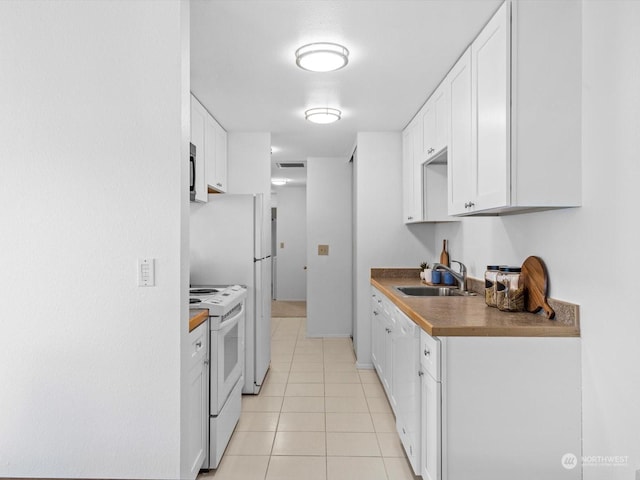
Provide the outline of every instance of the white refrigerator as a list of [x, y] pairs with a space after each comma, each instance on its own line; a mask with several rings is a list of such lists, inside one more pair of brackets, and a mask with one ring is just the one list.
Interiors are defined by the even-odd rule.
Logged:
[[264, 204], [262, 195], [240, 194], [213, 194], [208, 196], [208, 203], [191, 203], [190, 226], [190, 285], [222, 285], [239, 284], [247, 286], [245, 341], [244, 383], [243, 394], [258, 394], [270, 364], [271, 354], [270, 344], [271, 328], [271, 231], [270, 206]]

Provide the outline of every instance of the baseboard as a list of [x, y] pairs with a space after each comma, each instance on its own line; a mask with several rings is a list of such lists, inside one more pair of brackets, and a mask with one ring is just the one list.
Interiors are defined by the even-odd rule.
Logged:
[[374, 365], [371, 363], [364, 363], [356, 362], [356, 368], [359, 369], [373, 370], [374, 369]]

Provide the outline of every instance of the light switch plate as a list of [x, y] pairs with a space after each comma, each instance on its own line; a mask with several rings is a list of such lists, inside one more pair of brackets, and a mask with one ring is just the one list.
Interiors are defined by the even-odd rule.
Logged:
[[329, 255], [329, 245], [318, 245], [318, 255]]
[[138, 286], [145, 287], [151, 286], [155, 286], [155, 258], [144, 258], [142, 259], [138, 259]]

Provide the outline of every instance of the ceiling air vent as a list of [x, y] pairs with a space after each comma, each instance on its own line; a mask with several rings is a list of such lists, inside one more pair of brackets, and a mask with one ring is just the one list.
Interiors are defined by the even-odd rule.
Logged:
[[303, 162], [278, 162], [276, 164], [278, 168], [303, 168], [305, 167], [305, 163]]

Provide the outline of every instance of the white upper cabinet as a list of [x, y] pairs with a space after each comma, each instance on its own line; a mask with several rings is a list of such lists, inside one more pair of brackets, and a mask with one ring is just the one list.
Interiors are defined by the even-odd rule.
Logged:
[[206, 202], [208, 191], [212, 190], [223, 194], [227, 189], [227, 133], [197, 99], [191, 94], [191, 141], [196, 147], [196, 200]]
[[421, 125], [415, 120], [403, 131], [403, 160], [402, 164], [403, 172], [403, 219], [404, 223], [413, 223], [423, 221], [421, 175], [418, 164], [422, 147], [422, 132]]
[[215, 131], [215, 166], [213, 170], [207, 174], [208, 185], [212, 188], [220, 192], [227, 192], [227, 164], [228, 160], [227, 147], [227, 132], [213, 119]]
[[472, 128], [471, 69], [471, 50], [469, 47], [449, 73], [445, 81], [449, 84], [450, 92], [450, 137], [448, 149], [448, 155], [452, 160], [447, 162], [447, 172], [448, 188], [447, 192], [448, 204], [448, 213], [453, 215], [465, 212], [469, 201], [469, 193], [472, 188], [471, 176], [472, 168]]
[[428, 160], [442, 152], [448, 146], [449, 128], [449, 87], [446, 82], [442, 82], [429, 99], [422, 110], [423, 142], [421, 160], [423, 162]]
[[191, 143], [195, 145], [196, 149], [196, 158], [195, 185], [196, 195], [195, 200], [199, 202], [207, 202], [208, 196], [207, 182], [205, 177], [206, 159], [205, 146], [206, 142], [205, 133], [205, 125], [209, 116], [207, 112], [192, 94], [191, 99]]
[[[471, 45], [470, 61], [465, 54], [448, 76], [451, 89], [451, 108], [452, 150], [449, 155], [449, 176], [448, 211], [449, 215], [496, 214], [577, 206], [581, 205], [581, 20], [581, 3], [577, 1], [555, 2], [516, 2], [506, 1]], [[466, 96], [467, 62], [471, 64], [471, 156], [469, 160], [466, 140], [467, 125], [464, 120], [468, 106]]]

